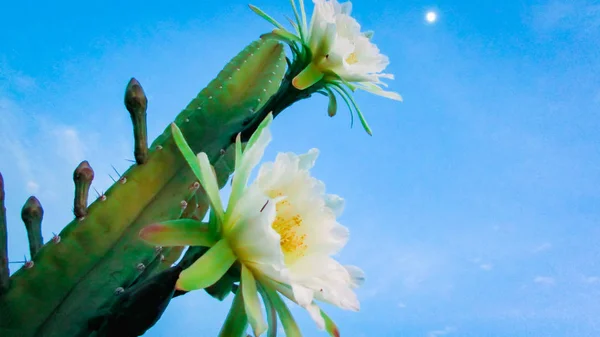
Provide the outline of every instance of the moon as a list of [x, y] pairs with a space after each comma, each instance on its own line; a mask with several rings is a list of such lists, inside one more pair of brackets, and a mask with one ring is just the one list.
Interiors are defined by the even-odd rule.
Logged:
[[437, 19], [437, 13], [436, 13], [432, 11], [428, 11], [430, 12], [427, 12], [425, 18], [428, 23], [434, 23]]

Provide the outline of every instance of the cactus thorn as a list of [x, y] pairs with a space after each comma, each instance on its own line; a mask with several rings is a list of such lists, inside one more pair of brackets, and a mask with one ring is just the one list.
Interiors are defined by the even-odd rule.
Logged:
[[220, 154], [223, 155], [226, 153], [225, 149], [220, 149]]
[[119, 183], [124, 184], [127, 182], [127, 178], [126, 177], [122, 177], [119, 179]]
[[114, 183], [116, 183], [116, 181], [109, 173], [108, 175], [111, 179], [113, 182]]
[[61, 237], [60, 236], [55, 234], [54, 232], [53, 235], [52, 241], [56, 244], [60, 243], [61, 239]]
[[24, 268], [29, 269], [30, 269], [34, 266], [34, 262], [32, 261], [26, 261], [24, 265]]
[[137, 165], [141, 165], [147, 162], [148, 158], [148, 149], [147, 128], [146, 113], [148, 101], [143, 89], [138, 81], [134, 78], [132, 78], [127, 85], [125, 96], [125, 105], [130, 114], [134, 130], [134, 153]]
[[98, 198], [102, 201], [105, 201], [107, 198], [105, 194], [103, 194]]
[[30, 255], [32, 259], [42, 247], [43, 243], [41, 228], [41, 224], [43, 217], [43, 209], [37, 197], [31, 196], [24, 205], [21, 212], [21, 217], [26, 227], [28, 235], [30, 250]]
[[141, 272], [143, 272], [145, 269], [145, 265], [142, 263], [138, 263], [136, 267], [137, 270]]
[[190, 190], [194, 191], [195, 190], [199, 189], [200, 185], [201, 184], [197, 181], [196, 181], [190, 186]]
[[94, 178], [94, 172], [93, 170], [87, 161], [82, 161], [74, 171], [73, 178], [75, 186], [74, 209], [74, 213], [75, 217], [81, 220], [87, 215], [87, 204], [90, 186]]
[[164, 148], [160, 145], [159, 144], [156, 148], [156, 150], [161, 150]]
[[155, 252], [158, 253], [162, 252], [163, 248], [162, 246], [156, 246], [155, 248]]
[[118, 296], [119, 295], [123, 293], [125, 291], [123, 287], [117, 287], [114, 292], [114, 294]]
[[5, 198], [4, 183], [2, 175], [0, 173], [0, 296], [7, 291], [10, 282], [9, 275], [8, 261], [7, 238], [6, 210], [4, 203]]
[[187, 201], [183, 200], [182, 200], [180, 204], [181, 204], [181, 208], [184, 210], [186, 209], [188, 204]]
[[130, 159], [126, 159], [124, 160], [132, 163], [135, 163], [137, 161]]
[[118, 177], [121, 177], [121, 175], [113, 165], [111, 165], [112, 169], [114, 170]]

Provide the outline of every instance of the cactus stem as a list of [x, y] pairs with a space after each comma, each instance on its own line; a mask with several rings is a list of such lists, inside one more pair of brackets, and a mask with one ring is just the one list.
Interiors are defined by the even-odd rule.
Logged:
[[0, 295], [5, 293], [9, 286], [10, 281], [9, 276], [8, 259], [7, 238], [6, 210], [4, 204], [5, 195], [4, 188], [4, 183], [2, 175], [0, 173]]
[[147, 98], [139, 82], [133, 77], [127, 85], [125, 96], [125, 105], [130, 114], [134, 129], [134, 153], [137, 164], [141, 165], [147, 162], [148, 158], [147, 122], [146, 121]]
[[31, 196], [26, 202], [22, 209], [21, 216], [26, 228], [28, 235], [31, 259], [33, 259], [37, 253], [41, 248], [43, 244], [43, 240], [41, 230], [41, 225], [43, 217], [43, 209], [37, 197]]
[[82, 161], [74, 171], [73, 178], [75, 184], [74, 213], [75, 217], [81, 220], [87, 215], [87, 204], [90, 186], [94, 178], [94, 172], [87, 161]]

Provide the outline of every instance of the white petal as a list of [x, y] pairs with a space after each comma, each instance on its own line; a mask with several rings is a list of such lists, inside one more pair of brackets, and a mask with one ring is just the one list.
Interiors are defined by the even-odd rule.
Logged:
[[325, 202], [327, 206], [328, 207], [333, 211], [336, 216], [337, 217], [341, 216], [342, 213], [345, 205], [345, 203], [344, 199], [337, 195], [331, 194], [327, 194], [325, 197]]
[[308, 306], [312, 302], [314, 294], [314, 290], [308, 288], [296, 283], [292, 283], [291, 285], [293, 293], [295, 299], [298, 304], [304, 307]]
[[321, 314], [321, 310], [316, 304], [312, 303], [305, 307], [305, 308], [308, 312], [317, 325], [317, 326], [320, 330], [324, 330], [325, 328], [325, 321]]
[[241, 162], [236, 164], [236, 169], [232, 183], [232, 193], [230, 197], [228, 207], [235, 207], [235, 204], [245, 188], [251, 172], [255, 166], [259, 163], [263, 156], [265, 149], [271, 140], [272, 139], [268, 120], [260, 124], [263, 127], [255, 132], [260, 133], [253, 135], [242, 155]]
[[363, 285], [365, 281], [366, 277], [364, 271], [361, 269], [355, 266], [349, 265], [345, 265], [344, 267], [348, 272], [351, 278], [352, 286], [353, 288], [357, 288]]
[[275, 279], [286, 280], [285, 273], [286, 268], [282, 251], [280, 245], [280, 236], [271, 226], [275, 218], [275, 202], [261, 194], [259, 189], [253, 184], [240, 199], [236, 208], [240, 215], [231, 218], [237, 223], [225, 234], [237, 256], [242, 263], [246, 264], [255, 271], [265, 274]]
[[319, 154], [319, 150], [315, 148], [309, 150], [306, 154], [299, 155], [299, 169], [304, 170], [310, 170], [314, 165]]

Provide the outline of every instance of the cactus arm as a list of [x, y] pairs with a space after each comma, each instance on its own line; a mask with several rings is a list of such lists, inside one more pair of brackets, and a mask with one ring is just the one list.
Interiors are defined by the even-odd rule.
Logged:
[[[154, 222], [177, 218], [181, 212], [181, 200], [185, 199], [195, 179], [172, 140], [169, 128], [151, 144], [146, 163], [132, 166], [105, 194], [89, 206], [87, 217], [73, 221], [60, 233], [61, 241], [49, 243], [41, 249], [35, 258], [35, 267], [28, 269], [22, 268], [13, 275], [10, 290], [0, 298], [0, 335], [5, 336], [76, 336], [89, 334], [87, 322], [101, 308], [115, 301], [115, 289], [130, 285], [158, 255], [154, 248], [138, 239], [137, 234], [142, 227]], [[194, 151], [208, 153], [211, 162], [215, 163], [226, 154], [232, 136], [241, 131], [245, 121], [263, 106], [270, 96], [277, 91], [285, 68], [284, 52], [281, 44], [271, 41], [259, 40], [250, 45], [228, 64], [225, 68], [188, 106], [175, 120]], [[231, 172], [224, 169], [217, 175], [228, 176]], [[158, 263], [157, 272], [164, 269], [164, 265]]]
[[43, 209], [37, 197], [31, 196], [26, 202], [22, 209], [21, 216], [26, 228], [30, 250], [30, 256], [32, 260], [37, 254], [43, 245], [43, 239], [41, 229], [41, 225], [43, 218]]

